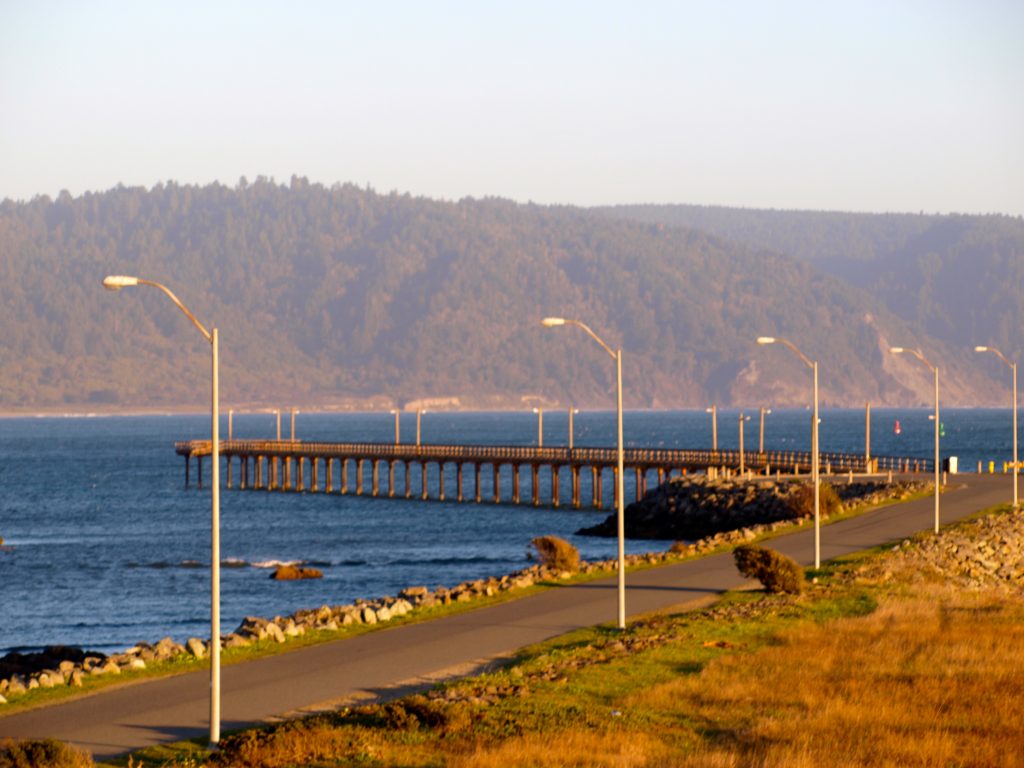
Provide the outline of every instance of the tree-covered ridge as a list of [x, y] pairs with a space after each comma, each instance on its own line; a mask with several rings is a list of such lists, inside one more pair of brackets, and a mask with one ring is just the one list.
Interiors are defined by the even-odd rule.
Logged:
[[958, 215], [869, 214], [741, 209], [682, 205], [614, 206], [600, 210], [611, 216], [696, 229], [736, 242], [754, 244], [800, 259], [880, 299], [891, 312], [953, 346], [995, 345], [1016, 360], [1024, 350], [1020, 329], [1024, 326], [1024, 218], [999, 215], [974, 216]]
[[[822, 394], [827, 403], [928, 402], [928, 383], [895, 368], [883, 351], [888, 342], [933, 344], [867, 294], [794, 259], [696, 231], [615, 219], [584, 209], [522, 205], [499, 199], [440, 201], [338, 185], [329, 188], [294, 177], [287, 186], [263, 178], [231, 187], [166, 184], [0, 204], [0, 274], [4, 280], [1, 410], [108, 405], [202, 407], [209, 374], [205, 343], [174, 306], [148, 289], [131, 289], [111, 296], [99, 284], [106, 273], [135, 274], [168, 284], [205, 324], [221, 330], [222, 396], [227, 403], [348, 404], [379, 407], [423, 397], [455, 396], [467, 407], [518, 406], [524, 396], [595, 406], [609, 406], [613, 371], [603, 352], [573, 329], [542, 330], [540, 317], [559, 314], [584, 320], [611, 344], [624, 346], [628, 406], [693, 407], [709, 403], [803, 403], [807, 396], [807, 375], [784, 356], [753, 345], [764, 332], [787, 336], [822, 363]], [[972, 402], [996, 390], [959, 349], [941, 347], [950, 401]]]

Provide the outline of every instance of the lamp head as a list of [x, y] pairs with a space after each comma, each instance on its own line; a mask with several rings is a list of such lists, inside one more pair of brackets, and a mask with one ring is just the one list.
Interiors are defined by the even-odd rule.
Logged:
[[772, 344], [776, 342], [776, 337], [762, 336], [757, 338], [756, 342], [760, 345], [765, 345]]
[[117, 291], [125, 287], [129, 287], [138, 285], [138, 278], [133, 276], [115, 275], [104, 277], [103, 284], [106, 290]]
[[566, 321], [565, 318], [557, 317], [547, 317], [542, 320], [542, 325], [545, 327], [553, 327], [565, 325]]
[[904, 352], [906, 350], [902, 347], [901, 347], [894, 346], [890, 347], [890, 352], [895, 354], [899, 354]]
[[989, 351], [989, 347], [987, 346], [975, 346], [974, 351], [977, 352], [984, 352]]

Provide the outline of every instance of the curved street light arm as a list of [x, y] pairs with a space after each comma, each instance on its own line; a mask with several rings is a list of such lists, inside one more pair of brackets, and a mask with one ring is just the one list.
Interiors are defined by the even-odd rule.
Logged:
[[891, 347], [890, 352], [897, 354], [905, 352], [911, 354], [924, 364], [928, 369], [934, 373], [937, 369], [923, 354], [920, 350], [913, 348], [895, 347]]
[[580, 321], [567, 319], [566, 324], [576, 325], [586, 332], [594, 340], [614, 359], [616, 358], [616, 352], [605, 342], [588, 326]]
[[792, 343], [785, 339], [780, 338], [776, 341], [785, 345], [797, 355], [808, 367], [813, 369], [814, 365], [812, 361]]
[[987, 351], [993, 353], [1012, 370], [1014, 365], [999, 349], [989, 346], [975, 346], [975, 352], [983, 352]]
[[152, 286], [157, 288], [164, 292], [200, 331], [208, 341], [212, 342], [212, 335], [197, 319], [169, 288], [159, 282], [139, 278], [138, 283]]

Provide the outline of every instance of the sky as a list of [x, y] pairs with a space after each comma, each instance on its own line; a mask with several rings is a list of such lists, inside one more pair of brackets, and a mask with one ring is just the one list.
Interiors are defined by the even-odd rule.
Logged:
[[548, 204], [682, 203], [760, 208], [893, 212], [1024, 214], [1024, 7], [1020, 0], [623, 2], [446, 2], [295, 2], [0, 0], [0, 200], [163, 183], [228, 184], [265, 175], [286, 184], [293, 174], [326, 184], [345, 183], [448, 200], [490, 196]]

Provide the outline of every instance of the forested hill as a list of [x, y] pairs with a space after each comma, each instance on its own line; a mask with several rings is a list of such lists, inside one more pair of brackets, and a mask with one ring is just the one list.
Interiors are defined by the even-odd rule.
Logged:
[[955, 346], [994, 345], [1018, 360], [1024, 349], [1024, 218], [997, 215], [979, 216], [954, 215], [870, 214], [742, 209], [686, 205], [614, 206], [600, 210], [611, 216], [696, 229], [735, 242], [767, 248], [809, 262], [817, 268], [865, 290], [885, 303], [889, 310], [935, 336]]
[[516, 204], [496, 199], [445, 202], [394, 194], [382, 195], [349, 185], [326, 188], [294, 177], [287, 186], [268, 181], [199, 187], [166, 183], [150, 189], [121, 187], [101, 193], [0, 203], [0, 275], [3, 281], [0, 410], [206, 407], [209, 372], [208, 344], [167, 299], [146, 286], [109, 294], [100, 287], [103, 275], [125, 273], [167, 283], [204, 324], [220, 328], [224, 408], [255, 404], [381, 408], [425, 398], [458, 398], [463, 407], [521, 407], [528, 401], [612, 407], [613, 365], [605, 353], [576, 328], [542, 329], [540, 318], [557, 314], [584, 320], [612, 345], [623, 345], [626, 400], [629, 407], [702, 407], [711, 402], [745, 405], [806, 403], [809, 393], [809, 374], [784, 348], [757, 348], [753, 340], [764, 333], [788, 337], [821, 363], [822, 402], [838, 405], [928, 403], [931, 391], [928, 373], [884, 351], [889, 344], [923, 345], [943, 369], [944, 403], [996, 402], [1005, 387], [968, 351], [927, 338], [865, 293], [800, 261], [693, 230], [613, 219], [593, 211]]

